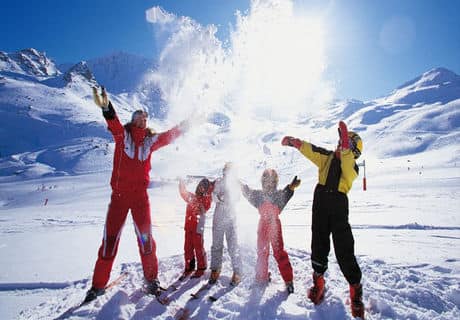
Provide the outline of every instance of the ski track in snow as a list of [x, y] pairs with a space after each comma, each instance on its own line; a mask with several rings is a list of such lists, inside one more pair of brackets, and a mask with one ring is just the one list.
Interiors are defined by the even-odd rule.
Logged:
[[[222, 296], [215, 302], [209, 301], [208, 296], [225, 290], [231, 275], [230, 260], [225, 252], [223, 272], [218, 284], [197, 299], [190, 299], [190, 293], [196, 292], [209, 276], [209, 271], [205, 274], [205, 278], [185, 281], [179, 289], [170, 295], [171, 301], [168, 305], [161, 305], [153, 297], [142, 294], [142, 269], [140, 263], [126, 263], [121, 265], [121, 270], [114, 270], [112, 274], [116, 275], [126, 270], [130, 275], [118, 286], [88, 305], [76, 310], [69, 319], [177, 319], [184, 313], [182, 308], [187, 307], [191, 319], [350, 319], [348, 288], [335, 259], [331, 259], [326, 278], [327, 291], [325, 301], [316, 307], [307, 299], [306, 292], [311, 285], [309, 252], [293, 249], [288, 250], [295, 276], [295, 293], [288, 296], [274, 260], [270, 257], [270, 269], [272, 273], [272, 282], [265, 288], [251, 287], [254, 276], [255, 251], [244, 247], [243, 254], [246, 268], [242, 283]], [[428, 264], [398, 266], [360, 255], [358, 259], [363, 272], [364, 301], [367, 308], [368, 319], [458, 319], [460, 315], [460, 301], [459, 276], [450, 269], [447, 261], [445, 267], [438, 267]], [[90, 283], [89, 279], [82, 279], [71, 283], [41, 284], [0, 284], [0, 290], [53, 290], [57, 293], [47, 301], [34, 308], [22, 311], [19, 316], [20, 319], [54, 319], [81, 300]], [[182, 269], [183, 259], [182, 254], [164, 259], [160, 259], [159, 273], [161, 282], [164, 287], [178, 278]]]

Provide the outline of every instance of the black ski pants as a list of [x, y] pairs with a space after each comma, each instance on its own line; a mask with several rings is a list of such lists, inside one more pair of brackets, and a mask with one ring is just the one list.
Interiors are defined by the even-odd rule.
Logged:
[[337, 260], [341, 270], [349, 284], [356, 284], [361, 282], [361, 271], [354, 254], [354, 241], [350, 225], [348, 219], [348, 199], [346, 194], [336, 191], [332, 191], [323, 186], [318, 184], [315, 189], [312, 212], [312, 229], [311, 252], [311, 260], [313, 269], [318, 273], [323, 273], [327, 270], [330, 247], [330, 234], [332, 234], [333, 243]]

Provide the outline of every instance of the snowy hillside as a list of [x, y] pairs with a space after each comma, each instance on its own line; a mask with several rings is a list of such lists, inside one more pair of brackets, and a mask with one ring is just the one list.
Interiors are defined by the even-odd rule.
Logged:
[[[460, 141], [460, 76], [444, 68], [435, 68], [412, 80], [399, 87], [388, 95], [374, 100], [364, 102], [357, 100], [337, 101], [328, 106], [328, 114], [314, 115], [301, 122], [314, 128], [329, 127], [334, 127], [339, 120], [343, 119], [367, 141], [372, 143], [365, 143], [367, 152], [383, 158], [412, 155], [418, 154], [423, 151], [438, 150], [440, 155], [444, 162], [458, 162], [458, 141]], [[449, 152], [451, 146], [456, 146], [453, 153]]]
[[[351, 213], [350, 218], [354, 231], [357, 257], [362, 270], [367, 319], [457, 319], [460, 315], [460, 258], [458, 254], [458, 243], [460, 236], [460, 221], [457, 213], [460, 177], [457, 169], [423, 169], [422, 173], [399, 166], [397, 161], [390, 161], [369, 177], [369, 191], [361, 192], [359, 180], [350, 194]], [[3, 319], [55, 319], [81, 301], [90, 285], [92, 270], [100, 241], [110, 190], [108, 186], [109, 173], [94, 174], [23, 181], [2, 185], [0, 232], [0, 314]], [[96, 301], [73, 312], [67, 319], [180, 319], [186, 309], [190, 319], [351, 319], [348, 302], [348, 288], [332, 252], [326, 278], [327, 293], [325, 302], [316, 308], [307, 300], [306, 293], [311, 281], [310, 248], [310, 213], [315, 177], [301, 174], [302, 184], [281, 215], [285, 243], [294, 271], [295, 294], [287, 296], [274, 260], [269, 258], [273, 281], [265, 288], [252, 288], [254, 278], [256, 237], [258, 214], [243, 198], [238, 204], [239, 238], [242, 245], [244, 268], [243, 283], [232, 290], [227, 286], [231, 272], [228, 254], [224, 253], [223, 274], [218, 284], [196, 300], [191, 300], [190, 294], [198, 290], [206, 279], [185, 281], [178, 290], [166, 293], [172, 301], [166, 307], [141, 292], [142, 274], [132, 221], [128, 219], [112, 274], [112, 280], [122, 272], [128, 272], [128, 277]], [[178, 195], [177, 183], [157, 185], [149, 190], [152, 205], [153, 233], [157, 243], [160, 266], [159, 276], [162, 286], [169, 286], [183, 270], [183, 226], [185, 205]], [[207, 217], [204, 239], [206, 250], [210, 255], [212, 216], [212, 207]], [[254, 187], [259, 186], [258, 175], [241, 175]], [[219, 297], [215, 303], [207, 299], [211, 294]], [[190, 181], [189, 188], [193, 187], [197, 181]], [[283, 185], [289, 180], [283, 179], [279, 182]]]
[[[190, 300], [190, 293], [195, 292], [204, 281], [187, 281], [176, 292], [169, 292], [172, 302], [166, 307], [141, 292], [142, 279], [134, 231], [128, 218], [111, 278], [127, 270], [127, 278], [105, 295], [70, 315], [70, 319], [177, 319], [185, 312], [193, 319], [350, 319], [347, 287], [332, 253], [326, 279], [328, 289], [325, 302], [316, 308], [307, 300], [306, 293], [311, 283], [310, 241], [312, 192], [317, 178], [317, 169], [296, 151], [279, 145], [281, 138], [288, 133], [329, 149], [337, 144], [337, 121], [344, 120], [363, 137], [368, 191], [362, 191], [363, 167], [350, 193], [350, 219], [355, 237], [356, 253], [363, 272], [364, 298], [369, 319], [460, 319], [460, 258], [458, 247], [460, 236], [459, 195], [460, 185], [460, 77], [447, 69], [433, 69], [397, 88], [387, 96], [364, 102], [357, 100], [336, 101], [315, 113], [301, 105], [299, 117], [293, 120], [278, 114], [280, 109], [265, 106], [266, 100], [255, 106], [247, 105], [245, 98], [260, 102], [249, 91], [240, 96], [225, 89], [220, 74], [231, 78], [231, 70], [207, 67], [220, 61], [208, 47], [195, 56], [164, 55], [164, 64], [153, 70], [147, 59], [121, 54], [74, 64], [58, 71], [54, 62], [33, 48], [10, 54], [0, 52], [0, 227], [0, 319], [54, 319], [79, 302], [89, 286], [110, 195], [109, 183], [113, 154], [113, 144], [100, 111], [92, 102], [91, 87], [98, 83], [105, 85], [122, 122], [128, 121], [133, 110], [141, 108], [149, 110], [149, 125], [158, 131], [166, 130], [188, 116], [193, 120], [190, 131], [152, 156], [151, 185], [148, 189], [160, 264], [160, 282], [167, 287], [182, 271], [183, 227], [185, 204], [178, 195], [177, 178], [196, 175], [219, 176], [224, 162], [231, 160], [237, 163], [240, 179], [258, 189], [262, 170], [268, 167], [277, 168], [282, 187], [297, 174], [303, 182], [281, 216], [286, 247], [294, 267], [295, 293], [288, 297], [273, 260], [270, 266], [274, 281], [265, 289], [253, 289], [258, 213], [242, 198], [238, 204], [239, 234], [243, 249], [245, 270], [242, 285], [227, 292], [227, 283], [231, 274], [227, 255], [221, 282], [198, 300]], [[211, 30], [205, 30], [204, 37], [174, 38], [168, 54], [185, 43], [206, 45], [208, 38], [215, 45]], [[205, 247], [210, 254], [212, 207], [205, 228]], [[214, 304], [207, 297], [212, 294], [220, 297]], [[275, 79], [267, 88], [282, 84]], [[193, 189], [197, 181], [191, 179], [188, 186]], [[189, 31], [195, 26], [185, 19]], [[175, 17], [164, 16], [168, 24]]]
[[[97, 80], [87, 62], [79, 62], [61, 73], [57, 69], [52, 61], [34, 49], [28, 49], [12, 54], [1, 53], [0, 76], [0, 134], [2, 138], [0, 145], [0, 176], [9, 176], [13, 174], [23, 177], [36, 177], [48, 174], [60, 174], [93, 172], [107, 167], [107, 163], [112, 157], [108, 152], [110, 138], [100, 111], [93, 103], [91, 87], [97, 85]], [[139, 101], [143, 93], [111, 95], [111, 99], [117, 107], [118, 114], [123, 119], [129, 119], [132, 110], [143, 107]]]
[[[107, 146], [111, 141], [100, 113], [91, 100], [91, 87], [99, 83], [105, 84], [121, 118], [126, 121], [133, 110], [143, 108], [150, 112], [153, 126], [158, 130], [165, 129], [183, 119], [165, 119], [168, 113], [168, 106], [162, 95], [162, 91], [151, 82], [149, 74], [153, 71], [151, 61], [136, 56], [120, 53], [87, 62], [80, 62], [60, 73], [46, 55], [32, 48], [12, 54], [2, 53], [0, 88], [0, 131], [3, 138], [0, 147], [0, 174], [4, 176], [14, 173], [29, 177], [53, 173], [76, 173], [89, 166], [80, 162], [83, 150], [93, 155], [84, 156], [93, 162], [107, 164], [110, 158]], [[458, 144], [460, 123], [460, 77], [449, 70], [438, 68], [430, 71], [396, 89], [386, 97], [364, 102], [358, 100], [338, 101], [332, 104], [320, 114], [312, 114], [299, 118], [299, 126], [275, 121], [271, 123], [262, 121], [256, 126], [251, 125], [243, 115], [235, 114], [225, 106], [216, 106], [208, 116], [209, 122], [217, 124], [203, 131], [194, 132], [202, 138], [186, 139], [185, 145], [194, 145], [199, 139], [200, 152], [205, 152], [210, 147], [219, 150], [219, 141], [225, 141], [227, 147], [230, 142], [234, 147], [251, 136], [250, 143], [256, 142], [258, 146], [251, 161], [255, 164], [266, 162], [265, 155], [274, 161], [284, 152], [276, 143], [283, 134], [297, 135], [318, 144], [335, 144], [335, 130], [322, 131], [334, 127], [339, 120], [344, 120], [364, 138], [366, 151], [376, 157], [388, 157], [412, 155], [425, 151], [439, 150], [440, 160], [444, 163], [455, 163], [460, 156], [456, 146], [451, 153], [450, 149]], [[64, 145], [80, 151], [73, 156], [62, 152]], [[232, 122], [239, 125], [238, 134], [232, 127]], [[225, 155], [224, 149], [220, 157], [215, 158], [218, 163]], [[185, 150], [175, 155], [185, 156]], [[73, 157], [72, 161], [59, 161]], [[53, 156], [42, 156], [51, 152]]]
[[[349, 122], [359, 131], [365, 131], [364, 137], [376, 143], [369, 150], [383, 157], [417, 154], [426, 150], [441, 150], [445, 147], [458, 144], [460, 123], [460, 76], [448, 70], [441, 68], [436, 68], [425, 73], [421, 76], [407, 83], [395, 90], [389, 95], [367, 103], [365, 107], [349, 117]], [[458, 147], [456, 153], [444, 155], [445, 161], [458, 161]]]
[[120, 52], [107, 56], [87, 61], [89, 67], [99, 82], [105, 85], [111, 92], [116, 94], [124, 92], [131, 92], [136, 91], [137, 87], [141, 84], [145, 74], [153, 69], [154, 65], [153, 60], [130, 54], [121, 52]]

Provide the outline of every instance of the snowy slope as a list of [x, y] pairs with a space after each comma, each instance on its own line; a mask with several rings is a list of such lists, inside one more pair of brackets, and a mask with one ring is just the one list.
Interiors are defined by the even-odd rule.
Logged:
[[[35, 177], [47, 174], [61, 174], [91, 172], [105, 168], [112, 157], [107, 151], [111, 140], [100, 110], [93, 105], [91, 87], [98, 84], [86, 61], [77, 63], [63, 73], [58, 72], [53, 62], [47, 59], [45, 54], [39, 53], [33, 48], [12, 54], [3, 54], [0, 69], [0, 134], [2, 138], [0, 145], [0, 175], [7, 176], [14, 174], [24, 177]], [[110, 97], [116, 105], [120, 119], [128, 119], [135, 108], [140, 108], [140, 102], [128, 95], [114, 95]]]
[[[2, 175], [24, 171], [23, 164], [10, 158], [6, 163], [4, 157], [15, 156], [24, 158], [23, 152], [35, 152], [46, 149], [55, 149], [65, 145], [74, 144], [73, 140], [80, 138], [87, 140], [107, 139], [106, 143], [110, 142], [100, 111], [92, 104], [90, 87], [100, 82], [106, 85], [116, 108], [122, 120], [126, 121], [133, 110], [140, 108], [148, 110], [156, 130], [165, 129], [183, 119], [165, 119], [168, 114], [168, 103], [163, 100], [162, 92], [151, 80], [150, 73], [155, 72], [150, 61], [133, 55], [120, 53], [87, 62], [80, 62], [60, 74], [52, 61], [32, 48], [13, 54], [2, 53], [0, 88], [1, 133], [5, 138], [0, 145]], [[201, 141], [189, 141], [190, 146], [197, 142], [203, 146], [198, 152], [206, 152], [209, 146], [202, 141], [209, 141], [213, 148], [220, 149], [216, 144], [221, 140], [232, 140], [234, 148], [242, 138], [257, 142], [263, 154], [270, 154], [276, 139], [259, 143], [262, 136], [279, 138], [283, 134], [297, 135], [318, 144], [335, 144], [336, 137], [333, 128], [339, 120], [346, 120], [351, 129], [358, 131], [364, 139], [366, 151], [378, 157], [389, 157], [411, 155], [430, 150], [439, 150], [440, 160], [451, 163], [458, 160], [458, 151], [447, 153], [452, 144], [457, 144], [460, 124], [459, 108], [460, 90], [460, 77], [449, 70], [438, 68], [429, 71], [396, 89], [386, 97], [364, 102], [358, 100], [336, 101], [320, 113], [299, 118], [299, 126], [281, 121], [275, 126], [260, 120], [257, 126], [250, 125], [245, 115], [233, 112], [223, 105], [207, 111], [209, 122], [218, 124], [223, 120], [229, 134], [211, 129], [200, 133]], [[41, 166], [50, 167], [50, 172], [63, 170], [69, 173], [81, 172], [69, 164], [69, 168], [56, 167], [46, 158], [36, 158]], [[264, 160], [256, 154], [252, 160], [259, 163]], [[94, 144], [94, 148], [102, 147], [105, 142]], [[238, 123], [239, 128], [232, 131], [232, 124]], [[101, 163], [107, 161], [102, 153]], [[325, 136], [324, 128], [329, 129]]]
[[[460, 224], [458, 212], [460, 183], [459, 156], [459, 76], [445, 69], [434, 69], [400, 87], [385, 97], [365, 102], [357, 100], [337, 101], [322, 113], [293, 121], [268, 118], [251, 118], [242, 110], [237, 112], [224, 103], [195, 116], [190, 132], [153, 155], [150, 194], [154, 232], [160, 260], [160, 279], [164, 286], [174, 280], [182, 270], [183, 224], [185, 205], [177, 193], [177, 177], [191, 175], [218, 176], [225, 161], [231, 160], [237, 163], [241, 179], [256, 189], [261, 173], [265, 167], [277, 168], [282, 186], [298, 174], [303, 184], [281, 215], [285, 242], [295, 273], [295, 294], [288, 297], [275, 264], [271, 261], [273, 281], [265, 290], [252, 290], [251, 285], [254, 277], [257, 212], [242, 199], [238, 205], [239, 235], [243, 248], [245, 272], [242, 284], [212, 304], [205, 298], [188, 302], [190, 295], [201, 283], [188, 282], [173, 295], [173, 302], [165, 307], [140, 292], [142, 278], [134, 232], [129, 218], [122, 239], [112, 277], [129, 270], [129, 278], [104, 296], [72, 314], [74, 319], [174, 319], [185, 306], [193, 319], [350, 319], [346, 285], [332, 253], [327, 279], [328, 291], [325, 303], [316, 308], [306, 299], [306, 290], [311, 285], [309, 252], [311, 199], [317, 173], [315, 168], [296, 151], [279, 145], [284, 134], [297, 136], [329, 149], [335, 148], [337, 140], [336, 121], [343, 119], [363, 137], [369, 191], [361, 191], [362, 171], [350, 194], [350, 219], [354, 232], [358, 259], [363, 271], [364, 296], [370, 319], [456, 319], [460, 317], [460, 257], [458, 251]], [[109, 82], [122, 69], [104, 69], [104, 59], [95, 64], [80, 62], [61, 73], [43, 55], [31, 49], [29, 59], [17, 59], [15, 54], [0, 55], [0, 296], [0, 318], [5, 319], [54, 319], [81, 300], [89, 286], [110, 195], [109, 182], [113, 153], [113, 144], [99, 109], [91, 102], [91, 88], [106, 72], [109, 94], [123, 123], [129, 120], [132, 110], [146, 108], [151, 116], [149, 124], [160, 132], [182, 120], [167, 118], [168, 107], [160, 91], [149, 79], [125, 91], [122, 82]], [[227, 256], [221, 283], [209, 292], [222, 292], [231, 274]], [[205, 247], [209, 251], [212, 208], [208, 217], [205, 234]], [[137, 79], [141, 74], [142, 64], [127, 79]], [[188, 187], [193, 188], [196, 181], [191, 181]]]
[[[460, 221], [456, 210], [458, 202], [460, 177], [458, 169], [423, 169], [422, 174], [390, 162], [369, 178], [369, 191], [361, 192], [359, 180], [351, 191], [351, 221], [354, 230], [357, 257], [363, 272], [364, 297], [369, 319], [457, 319], [460, 315], [460, 258], [458, 254], [458, 243], [460, 236]], [[4, 193], [0, 224], [0, 254], [9, 258], [0, 260], [0, 313], [3, 319], [55, 319], [69, 308], [80, 302], [89, 285], [103, 226], [106, 206], [109, 198], [108, 173], [49, 178], [40, 180], [11, 183]], [[230, 262], [225, 251], [222, 277], [217, 286], [197, 300], [190, 300], [190, 293], [195, 292], [203, 282], [187, 281], [175, 292], [170, 293], [172, 302], [166, 307], [141, 292], [142, 275], [131, 217], [127, 221], [112, 275], [113, 279], [125, 270], [129, 273], [127, 279], [96, 301], [74, 312], [69, 319], [175, 319], [187, 309], [192, 319], [350, 319], [347, 285], [332, 253], [326, 278], [328, 289], [325, 302], [316, 308], [307, 299], [306, 292], [311, 283], [311, 270], [309, 254], [311, 197], [315, 178], [302, 175], [303, 183], [281, 215], [285, 242], [294, 270], [296, 292], [288, 297], [272, 257], [270, 263], [273, 281], [266, 289], [251, 288], [254, 277], [256, 237], [258, 214], [243, 198], [238, 204], [239, 234], [244, 260], [244, 277], [240, 286], [224, 294], [231, 274]], [[183, 269], [183, 224], [185, 205], [178, 195], [176, 183], [149, 188], [160, 267], [159, 278], [164, 287], [174, 281]], [[213, 208], [210, 209], [205, 230], [205, 246], [209, 254]], [[251, 186], [258, 187], [258, 177], [242, 176]], [[212, 304], [207, 297], [211, 294], [221, 297]], [[26, 250], [28, 255], [16, 254]], [[283, 186], [289, 180], [281, 179]]]
[[388, 95], [371, 101], [363, 102], [357, 100], [337, 101], [328, 106], [329, 114], [310, 117], [302, 122], [314, 128], [323, 127], [335, 127], [338, 121], [343, 119], [348, 123], [350, 128], [358, 132], [364, 138], [366, 151], [382, 158], [417, 154], [427, 150], [439, 150], [439, 158], [447, 162], [453, 162], [458, 161], [458, 151], [448, 155], [444, 147], [458, 144], [460, 124], [460, 76], [444, 68], [435, 68], [408, 82], [396, 89]]

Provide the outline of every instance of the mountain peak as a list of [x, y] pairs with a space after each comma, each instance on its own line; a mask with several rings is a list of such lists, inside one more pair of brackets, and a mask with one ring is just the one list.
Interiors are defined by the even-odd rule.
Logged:
[[67, 84], [73, 81], [74, 81], [76, 77], [81, 77], [87, 80], [87, 81], [96, 83], [96, 81], [93, 74], [85, 61], [81, 61], [73, 66], [65, 73], [63, 77]]
[[45, 52], [40, 52], [33, 48], [28, 48], [9, 54], [4, 52], [0, 52], [0, 70], [3, 71], [24, 74], [33, 76], [44, 77], [54, 76], [59, 74], [59, 72], [53, 61], [48, 58]]
[[460, 76], [454, 72], [448, 69], [442, 67], [438, 67], [432, 69], [413, 79], [405, 83], [401, 86], [396, 89], [398, 90], [408, 88], [423, 87], [437, 85], [441, 85], [452, 82], [460, 82]]

